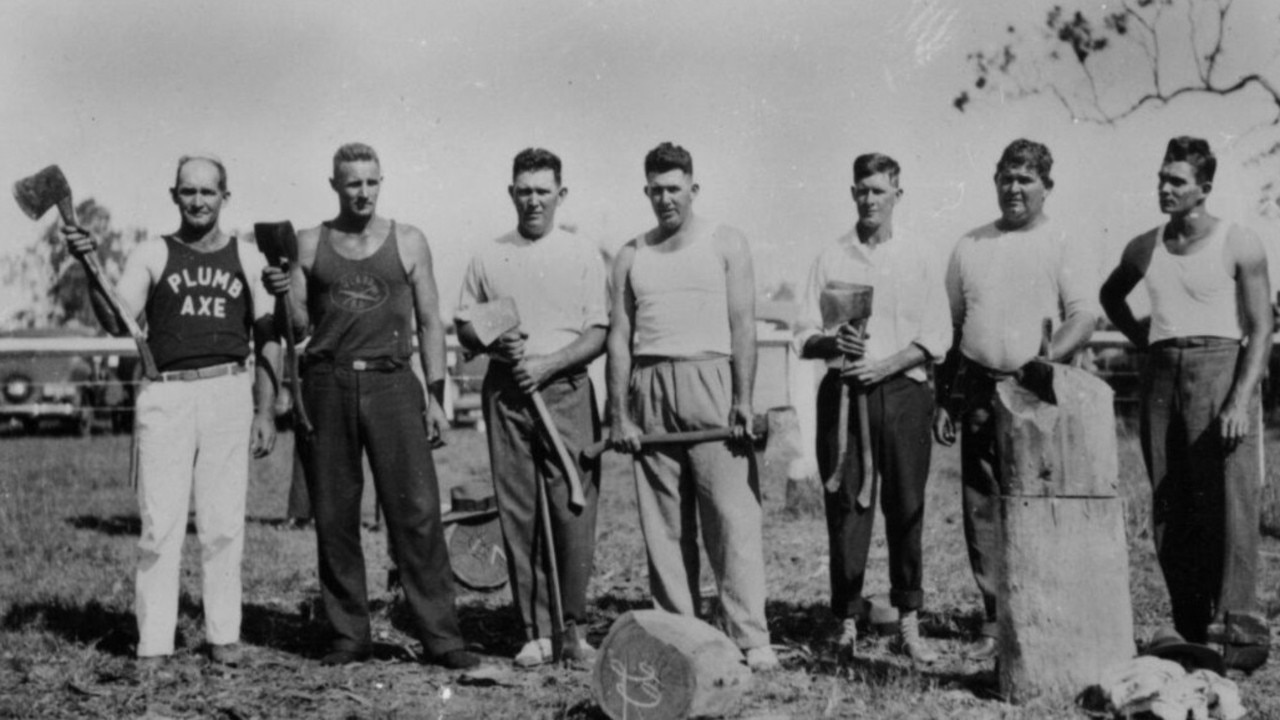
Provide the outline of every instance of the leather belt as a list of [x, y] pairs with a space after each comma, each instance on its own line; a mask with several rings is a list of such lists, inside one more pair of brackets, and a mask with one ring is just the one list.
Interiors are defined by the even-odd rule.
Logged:
[[304, 369], [321, 368], [328, 368], [361, 372], [386, 372], [399, 370], [409, 367], [410, 359], [401, 360], [390, 357], [377, 357], [375, 358], [348, 358], [336, 359], [332, 358], [304, 359], [303, 363]]
[[188, 381], [221, 377], [243, 373], [248, 369], [243, 362], [228, 362], [195, 369], [178, 370], [161, 372], [155, 380], [159, 382]]

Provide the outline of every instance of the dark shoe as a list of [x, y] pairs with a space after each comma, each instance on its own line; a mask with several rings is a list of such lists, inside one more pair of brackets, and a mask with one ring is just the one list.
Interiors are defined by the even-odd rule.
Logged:
[[429, 657], [428, 662], [452, 670], [464, 670], [474, 668], [481, 664], [481, 660], [479, 656], [467, 650], [459, 648]]
[[599, 652], [589, 644], [585, 638], [578, 638], [570, 643], [567, 638], [562, 649], [561, 662], [579, 667], [588, 667], [593, 666]]
[[985, 636], [975, 643], [967, 653], [967, 657], [970, 661], [981, 662], [985, 662], [993, 660], [997, 658], [999, 654], [999, 647], [996, 638]]
[[230, 643], [226, 644], [214, 644], [209, 646], [208, 651], [209, 657], [214, 663], [230, 667], [238, 667], [246, 664], [247, 659], [244, 647], [239, 643]]
[[334, 649], [320, 659], [321, 665], [328, 666], [336, 666], [347, 665], [364, 662], [370, 658], [372, 654], [370, 650]]

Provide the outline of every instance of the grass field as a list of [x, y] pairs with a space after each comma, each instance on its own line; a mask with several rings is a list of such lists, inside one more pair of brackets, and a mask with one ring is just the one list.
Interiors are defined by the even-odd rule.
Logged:
[[[291, 439], [285, 434], [274, 456], [254, 466], [244, 567], [245, 609], [243, 635], [253, 655], [247, 668], [229, 669], [211, 665], [201, 653], [198, 552], [192, 529], [183, 558], [179, 651], [163, 673], [143, 678], [134, 671], [133, 569], [138, 517], [128, 477], [127, 436], [0, 438], [0, 717], [445, 718], [603, 718], [590, 699], [588, 672], [556, 669], [511, 673], [503, 683], [486, 687], [460, 684], [455, 674], [410, 661], [418, 650], [383, 582], [387, 565], [384, 535], [370, 531], [365, 538], [379, 647], [376, 661], [345, 668], [319, 667], [325, 637], [313, 607], [318, 594], [313, 532], [283, 525]], [[959, 511], [958, 453], [935, 447], [926, 523], [926, 635], [944, 655], [940, 664], [916, 671], [888, 650], [887, 639], [866, 639], [852, 664], [839, 664], [824, 645], [833, 623], [829, 610], [825, 533], [819, 519], [790, 519], [782, 511], [784, 490], [776, 472], [766, 473], [765, 494], [770, 626], [784, 669], [757, 678], [740, 718], [1083, 718], [1068, 699], [1050, 699], [1019, 707], [996, 700], [991, 669], [963, 659], [979, 621], [978, 598], [965, 558]], [[615, 457], [606, 462], [590, 630], [597, 643], [618, 614], [647, 604], [646, 568], [629, 466]], [[1121, 469], [1127, 505], [1132, 594], [1139, 639], [1145, 639], [1168, 615], [1168, 605], [1148, 530], [1149, 495], [1136, 446], [1126, 438], [1121, 445]], [[505, 590], [489, 594], [463, 592], [458, 601], [465, 634], [481, 651], [503, 664], [519, 647], [518, 627]], [[436, 459], [444, 484], [487, 475], [483, 435], [459, 429]], [[1274, 662], [1240, 684], [1252, 717], [1280, 717], [1280, 663]], [[1260, 591], [1269, 617], [1279, 612], [1280, 542], [1265, 540]], [[884, 543], [877, 538], [869, 574], [869, 593], [887, 593]], [[1270, 440], [1270, 457], [1280, 457], [1280, 441]], [[372, 497], [365, 497], [365, 519], [372, 522]]]

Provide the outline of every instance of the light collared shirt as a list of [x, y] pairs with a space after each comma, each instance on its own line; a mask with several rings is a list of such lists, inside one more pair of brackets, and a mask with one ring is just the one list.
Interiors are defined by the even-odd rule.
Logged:
[[[896, 236], [875, 246], [862, 243], [854, 229], [820, 252], [810, 270], [795, 331], [795, 346], [798, 354], [810, 338], [820, 334], [834, 335], [841, 323], [824, 323], [819, 302], [823, 288], [833, 281], [873, 286], [871, 313], [867, 321], [865, 358], [874, 361], [885, 359], [914, 344], [920, 347], [934, 363], [944, 357], [952, 342], [952, 329], [943, 282], [939, 254], [913, 238]], [[904, 372], [906, 376], [920, 383], [928, 380], [925, 365], [918, 365]], [[829, 367], [838, 367], [842, 361], [839, 357], [827, 361]]]
[[608, 327], [607, 275], [602, 258], [595, 244], [586, 239], [557, 228], [534, 242], [513, 231], [483, 245], [473, 257], [466, 270], [455, 315], [465, 319], [467, 310], [474, 305], [509, 297], [514, 300], [520, 317], [520, 329], [526, 333], [525, 350], [528, 354], [550, 354], [570, 344], [590, 327]]
[[946, 276], [946, 286], [955, 325], [961, 328], [961, 353], [970, 360], [991, 369], [1004, 372], [1016, 370], [1039, 354], [1045, 318], [1056, 321], [1086, 314], [1095, 320], [1099, 317], [1098, 292], [1095, 275], [1089, 262], [1090, 254], [1084, 247], [1069, 247], [1064, 229], [1050, 220], [1028, 230], [1005, 232], [992, 223], [973, 230], [959, 240], [951, 255]]

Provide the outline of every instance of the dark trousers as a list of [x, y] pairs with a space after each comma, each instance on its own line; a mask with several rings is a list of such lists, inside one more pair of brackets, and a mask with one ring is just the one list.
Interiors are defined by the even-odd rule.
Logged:
[[[926, 483], [930, 465], [933, 392], [928, 385], [899, 376], [876, 385], [866, 393], [874, 466], [881, 479], [879, 491], [889, 553], [890, 602], [902, 610], [917, 610], [923, 605], [922, 539]], [[849, 466], [838, 491], [824, 493], [830, 552], [830, 574], [833, 612], [842, 619], [863, 617], [869, 611], [862, 592], [874, 520], [875, 495], [868, 509], [857, 508], [856, 498], [867, 478], [862, 477], [856, 400], [851, 396], [848, 428]], [[817, 405], [817, 455], [821, 476], [827, 478], [837, 463], [840, 375], [833, 369], [821, 381]]]
[[[492, 471], [514, 603], [520, 614], [528, 640], [551, 637], [550, 564], [538, 506], [539, 485], [546, 486], [564, 618], [567, 623], [583, 623], [586, 618], [586, 596], [593, 565], [599, 480], [599, 460], [578, 463], [577, 470], [583, 486], [584, 507], [576, 510], [569, 505], [569, 486], [557, 455], [530, 399], [517, 385], [507, 364], [491, 362], [482, 389]], [[540, 391], [570, 456], [578, 459], [582, 450], [600, 436], [600, 422], [588, 373], [584, 370], [553, 379]]]
[[323, 606], [335, 636], [334, 649], [363, 650], [372, 646], [365, 567], [360, 538], [360, 512], [363, 490], [362, 449], [368, 454], [378, 498], [385, 518], [389, 542], [416, 629], [427, 652], [436, 655], [464, 646], [454, 608], [454, 590], [447, 548], [444, 541], [437, 478], [426, 435], [424, 389], [408, 367], [386, 371], [357, 371], [319, 363], [308, 368], [305, 376], [306, 400], [317, 432], [307, 446], [311, 470], [308, 487], [315, 517]]
[[1258, 397], [1251, 398], [1250, 432], [1240, 444], [1228, 452], [1221, 442], [1217, 418], [1233, 382], [1240, 348], [1239, 342], [1218, 338], [1184, 338], [1151, 347], [1142, 398], [1141, 444], [1153, 486], [1153, 519], [1157, 554], [1169, 590], [1175, 627], [1189, 642], [1205, 643], [1209, 623], [1225, 623], [1231, 631], [1231, 616], [1258, 614], [1256, 591], [1259, 533], [1259, 468]]
[[965, 404], [959, 418], [960, 427], [963, 529], [971, 568], [983, 600], [984, 620], [980, 633], [986, 637], [997, 637], [996, 604], [1001, 539], [999, 457], [993, 403], [997, 378], [980, 366], [964, 361], [956, 383]]
[[286, 514], [289, 520], [310, 520], [312, 516], [311, 504], [307, 488], [306, 454], [304, 450], [305, 444], [301, 428], [294, 428], [295, 446]]

